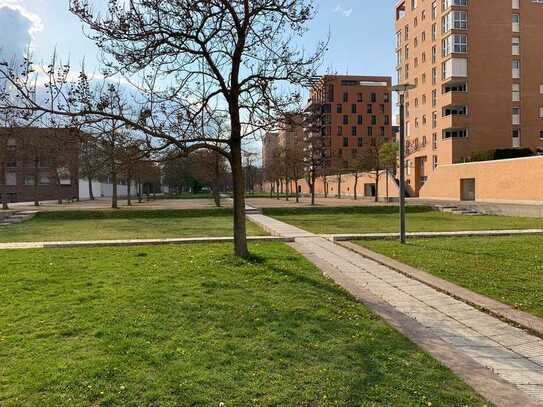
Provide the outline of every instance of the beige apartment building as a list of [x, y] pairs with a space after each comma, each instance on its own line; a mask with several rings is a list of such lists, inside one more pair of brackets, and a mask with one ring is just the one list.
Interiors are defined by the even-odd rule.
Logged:
[[406, 95], [406, 123], [407, 159], [406, 179], [414, 196], [439, 165], [469, 162], [473, 153], [494, 149], [527, 148], [537, 151], [543, 149], [543, 49], [541, 44], [543, 36], [543, 0], [400, 0], [396, 6], [396, 35], [397, 83], [413, 83], [417, 87]]

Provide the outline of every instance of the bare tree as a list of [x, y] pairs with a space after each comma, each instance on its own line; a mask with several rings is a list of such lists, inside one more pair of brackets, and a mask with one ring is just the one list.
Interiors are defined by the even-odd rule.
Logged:
[[[319, 44], [317, 51], [308, 57], [297, 45], [314, 13], [311, 0], [131, 0], [109, 0], [107, 13], [101, 15], [93, 10], [90, 0], [70, 0], [70, 10], [84, 23], [90, 36], [102, 50], [108, 75], [123, 75], [140, 92], [132, 111], [121, 114], [101, 111], [84, 90], [72, 85], [69, 92], [53, 83], [55, 107], [36, 102], [25, 76], [33, 70], [24, 70], [23, 77], [8, 69], [0, 69], [0, 73], [17, 89], [27, 107], [78, 117], [82, 114], [109, 117], [139, 130], [153, 140], [155, 149], [173, 144], [187, 154], [200, 149], [212, 149], [223, 155], [230, 161], [233, 177], [235, 255], [247, 256], [242, 149], [243, 139], [271, 127], [277, 115], [299, 101], [297, 93], [279, 96], [276, 84], [283, 82], [298, 85], [314, 74], [316, 65], [325, 49], [325, 44]], [[230, 121], [229, 132], [218, 139], [196, 130], [201, 117], [226, 113]]]

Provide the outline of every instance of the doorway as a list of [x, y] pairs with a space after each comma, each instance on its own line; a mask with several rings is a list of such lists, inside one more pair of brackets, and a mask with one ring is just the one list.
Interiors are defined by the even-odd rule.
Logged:
[[476, 193], [476, 183], [475, 178], [470, 178], [468, 179], [461, 179], [460, 182], [460, 196], [462, 201], [475, 201]]

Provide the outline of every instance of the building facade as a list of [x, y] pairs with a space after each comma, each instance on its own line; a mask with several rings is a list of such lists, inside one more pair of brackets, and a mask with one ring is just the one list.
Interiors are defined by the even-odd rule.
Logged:
[[79, 194], [79, 165], [80, 137], [78, 131], [71, 129], [58, 129], [16, 127], [18, 128], [0, 128], [0, 182], [0, 186], [3, 190], [8, 202], [20, 202], [62, 199], [66, 200], [78, 198]]
[[407, 156], [406, 181], [415, 196], [439, 165], [470, 162], [472, 154], [494, 149], [529, 148], [535, 151], [543, 147], [543, 53], [541, 49], [541, 34], [543, 30], [543, 0], [400, 0], [396, 6], [396, 39], [397, 83], [412, 83], [417, 86], [405, 96]]
[[[305, 111], [313, 117], [310, 123], [306, 123], [306, 138], [320, 137], [321, 144], [325, 151], [324, 166], [324, 173], [338, 169], [349, 170], [362, 153], [392, 140], [391, 107], [391, 77], [325, 75], [314, 82], [310, 94], [309, 103]], [[307, 142], [314, 147], [316, 143]]]

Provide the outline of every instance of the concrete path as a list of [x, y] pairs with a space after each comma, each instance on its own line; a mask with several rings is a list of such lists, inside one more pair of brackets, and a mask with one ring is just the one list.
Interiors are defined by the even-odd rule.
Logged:
[[[431, 287], [323, 238], [262, 215], [247, 215], [251, 220], [275, 235], [295, 238], [294, 247], [322, 269], [330, 269], [329, 275], [351, 292], [364, 293], [359, 298], [382, 316], [382, 303], [402, 317], [408, 319], [408, 328], [402, 331], [419, 345], [423, 345], [421, 338], [429, 338], [440, 343], [436, 346], [423, 347], [458, 374], [477, 391], [497, 405], [508, 406], [543, 405], [543, 340], [531, 335]], [[473, 361], [475, 366], [487, 368], [482, 370], [473, 367]], [[417, 335], [409, 335], [413, 330], [417, 331]], [[378, 301], [371, 301], [374, 296]]]

